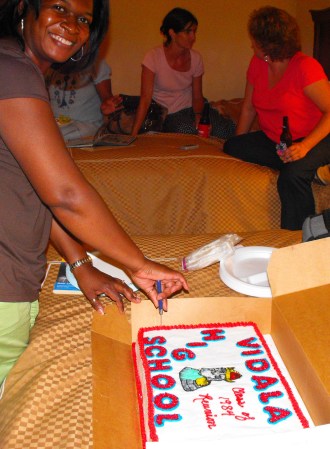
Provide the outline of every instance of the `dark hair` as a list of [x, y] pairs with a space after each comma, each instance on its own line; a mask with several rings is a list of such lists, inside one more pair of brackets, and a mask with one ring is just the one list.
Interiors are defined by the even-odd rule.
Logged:
[[295, 19], [284, 10], [269, 6], [266, 6], [252, 12], [249, 19], [248, 26], [249, 33], [252, 38], [265, 54], [269, 56], [272, 61], [281, 60], [292, 57], [296, 52], [301, 50], [300, 33], [298, 25]]
[[166, 38], [165, 45], [169, 45], [172, 40], [168, 30], [172, 29], [176, 33], [180, 32], [185, 28], [187, 24], [191, 24], [198, 25], [198, 21], [196, 17], [192, 13], [187, 10], [180, 8], [174, 8], [167, 14], [163, 20], [160, 30], [161, 32]]
[[[90, 34], [88, 42], [84, 45], [84, 55], [79, 61], [75, 62], [70, 59], [64, 63], [55, 63], [51, 66], [64, 72], [80, 71], [91, 65], [97, 54], [100, 45], [108, 29], [109, 15], [109, 0], [93, 0], [93, 17], [90, 29]], [[0, 7], [0, 37], [7, 37], [11, 36], [16, 38], [24, 50], [24, 42], [18, 31], [20, 20], [24, 18], [29, 10], [34, 10], [36, 19], [39, 17], [40, 9], [43, 0], [23, 0], [23, 7], [21, 12], [18, 7], [21, 0], [4, 0], [5, 4]]]

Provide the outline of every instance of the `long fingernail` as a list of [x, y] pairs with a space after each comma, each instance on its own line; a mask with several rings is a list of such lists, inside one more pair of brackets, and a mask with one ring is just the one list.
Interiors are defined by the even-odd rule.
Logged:
[[102, 315], [106, 314], [105, 313], [103, 308], [101, 307], [97, 307], [97, 309], [96, 309], [98, 313], [100, 313]]

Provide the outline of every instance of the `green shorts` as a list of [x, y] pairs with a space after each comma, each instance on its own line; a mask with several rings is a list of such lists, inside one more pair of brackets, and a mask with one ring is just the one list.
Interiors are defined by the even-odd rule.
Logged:
[[16, 303], [4, 302], [0, 302], [0, 386], [7, 375], [27, 346], [29, 341], [30, 331], [34, 324], [39, 311], [39, 302], [37, 300], [31, 303], [29, 302]]

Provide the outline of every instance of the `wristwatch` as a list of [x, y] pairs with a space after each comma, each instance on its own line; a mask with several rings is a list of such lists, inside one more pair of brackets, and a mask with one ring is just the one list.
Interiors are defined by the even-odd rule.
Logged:
[[92, 258], [89, 256], [85, 257], [87, 258], [80, 259], [71, 264], [69, 264], [70, 270], [71, 272], [75, 269], [86, 263], [91, 263], [92, 265]]

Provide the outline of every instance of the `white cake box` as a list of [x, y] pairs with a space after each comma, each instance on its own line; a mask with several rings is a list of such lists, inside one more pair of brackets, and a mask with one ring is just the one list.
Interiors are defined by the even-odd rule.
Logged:
[[[163, 314], [162, 325], [209, 323], [239, 321], [255, 321], [262, 334], [270, 334], [314, 423], [317, 427], [292, 433], [292, 447], [306, 448], [318, 441], [330, 436], [330, 403], [329, 353], [330, 297], [330, 238], [276, 249], [272, 254], [267, 271], [273, 298], [234, 297], [200, 298], [178, 298], [169, 300], [169, 312]], [[138, 407], [132, 357], [132, 344], [140, 327], [159, 326], [159, 315], [149, 300], [137, 305], [132, 304], [131, 323], [111, 305], [107, 307], [105, 317], [94, 312], [92, 330], [93, 383], [93, 429], [94, 449], [142, 449]], [[281, 434], [277, 435], [275, 441], [272, 433], [271, 438], [263, 439], [261, 443], [258, 438], [244, 439], [244, 447], [256, 447], [255, 443], [265, 444], [271, 449], [271, 444], [281, 444]], [[147, 449], [163, 449], [162, 443], [148, 443]], [[285, 442], [288, 443], [290, 437], [287, 432]], [[232, 442], [240, 443], [235, 437]], [[176, 449], [171, 443], [171, 449]]]

